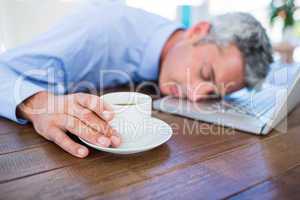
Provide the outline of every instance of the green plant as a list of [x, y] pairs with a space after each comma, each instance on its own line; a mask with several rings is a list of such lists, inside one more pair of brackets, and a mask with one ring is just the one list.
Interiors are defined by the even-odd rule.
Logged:
[[294, 0], [272, 0], [270, 7], [271, 8], [270, 21], [271, 25], [273, 25], [276, 19], [281, 18], [283, 21], [283, 30], [284, 30], [289, 27], [293, 27], [295, 25], [294, 12], [299, 8], [295, 6]]

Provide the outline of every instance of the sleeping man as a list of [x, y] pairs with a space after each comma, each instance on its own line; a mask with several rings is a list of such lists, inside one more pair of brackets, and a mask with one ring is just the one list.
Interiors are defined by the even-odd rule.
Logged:
[[[202, 21], [185, 30], [181, 25], [145, 11], [114, 3], [103, 3], [95, 1], [81, 5], [81, 6], [48, 31], [28, 43], [0, 54], [0, 115], [21, 124], [31, 122], [38, 134], [55, 143], [72, 155], [83, 158], [89, 154], [89, 150], [84, 146], [73, 141], [66, 133], [70, 133], [102, 147], [118, 147], [122, 142], [116, 131], [110, 127], [108, 122], [115, 117], [107, 101], [105, 105], [92, 91], [132, 83], [136, 84], [145, 81], [157, 81], [162, 94], [187, 98], [192, 101], [196, 101], [207, 98], [211, 95], [231, 93], [244, 87], [255, 88], [267, 75], [272, 58], [272, 51], [270, 43], [264, 29], [258, 21], [250, 15], [245, 13], [232, 13], [216, 16], [209, 21]], [[91, 93], [82, 93], [88, 89]]]

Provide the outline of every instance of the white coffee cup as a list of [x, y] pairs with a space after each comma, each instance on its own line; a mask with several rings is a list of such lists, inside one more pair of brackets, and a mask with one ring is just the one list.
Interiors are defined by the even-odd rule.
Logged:
[[109, 124], [121, 135], [123, 142], [130, 142], [134, 141], [143, 136], [145, 127], [144, 126], [147, 120], [147, 119], [151, 118], [152, 106], [152, 98], [149, 96], [141, 93], [131, 92], [117, 92], [113, 93], [109, 93], [104, 95], [100, 97], [103, 101], [111, 106], [115, 114], [113, 119]]

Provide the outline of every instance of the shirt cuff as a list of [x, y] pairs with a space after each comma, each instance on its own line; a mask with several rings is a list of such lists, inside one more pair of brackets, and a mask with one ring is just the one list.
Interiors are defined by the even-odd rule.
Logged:
[[143, 79], [148, 80], [157, 80], [159, 75], [159, 67], [161, 54], [166, 42], [175, 31], [180, 29], [184, 29], [185, 28], [181, 25], [176, 23], [171, 24], [158, 29], [151, 38], [151, 39], [146, 46], [145, 51], [145, 53], [141, 63], [141, 68], [140, 66], [139, 74]]
[[24, 80], [22, 83], [22, 87], [21, 85], [20, 88], [16, 87], [14, 89], [14, 95], [12, 95], [14, 99], [12, 99], [12, 103], [11, 110], [9, 110], [8, 114], [8, 118], [18, 123], [19, 124], [24, 124], [28, 123], [28, 121], [24, 119], [20, 118], [18, 118], [16, 114], [17, 112], [17, 107], [24, 101], [35, 94], [42, 91], [46, 91], [46, 89], [28, 81]]
[[37, 93], [47, 89], [26, 79], [16, 73], [5, 66], [0, 64], [0, 78], [1, 82], [0, 89], [0, 115], [6, 118], [14, 121], [20, 124], [26, 124], [27, 122], [26, 120], [18, 118], [17, 117], [16, 113], [18, 105], [28, 98]]

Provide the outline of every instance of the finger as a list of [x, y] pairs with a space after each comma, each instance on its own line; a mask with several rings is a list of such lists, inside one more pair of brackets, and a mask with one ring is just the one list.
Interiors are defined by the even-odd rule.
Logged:
[[111, 141], [112, 148], [113, 147], [119, 147], [121, 144], [122, 143], [120, 135], [116, 133], [118, 132], [114, 131], [112, 136], [110, 137]]
[[82, 158], [86, 157], [89, 153], [89, 151], [86, 147], [75, 142], [67, 136], [67, 134], [63, 132], [64, 131], [58, 128], [56, 129], [51, 130], [52, 135], [50, 136], [50, 140], [52, 141], [66, 151], [74, 156], [81, 158]]
[[82, 93], [78, 93], [77, 95], [76, 93], [76, 99], [77, 103], [81, 105], [81, 106], [90, 110], [94, 112], [100, 117], [107, 121], [111, 121], [113, 118], [113, 111], [111, 107], [103, 101], [98, 96], [89, 94]]
[[69, 114], [77, 118], [87, 125], [88, 126], [96, 131], [98, 131], [97, 132], [109, 137], [112, 135], [113, 131], [113, 130], [107, 122], [102, 119], [93, 112], [79, 105], [74, 105], [74, 107], [70, 112]]
[[92, 129], [78, 119], [69, 115], [64, 115], [60, 121], [61, 122], [57, 122], [62, 124], [59, 125], [64, 129], [77, 136], [93, 144], [100, 145], [98, 146], [105, 147], [109, 147], [111, 143], [110, 139], [104, 136], [104, 135], [97, 132]]

